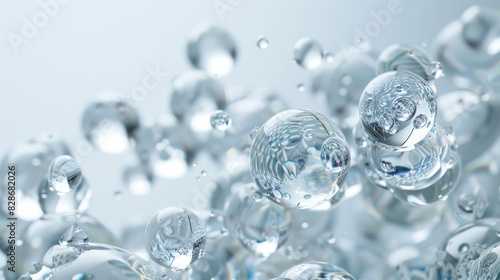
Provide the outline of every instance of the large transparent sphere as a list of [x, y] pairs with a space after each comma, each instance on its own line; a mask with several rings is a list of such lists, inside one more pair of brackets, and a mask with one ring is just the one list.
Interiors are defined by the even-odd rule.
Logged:
[[156, 213], [154, 217], [149, 222], [146, 229], [146, 249], [150, 258], [159, 264], [174, 270], [180, 270], [188, 268], [190, 264], [195, 261], [203, 255], [203, 248], [205, 244], [206, 233], [204, 225], [196, 215], [189, 211], [184, 209], [172, 207], [168, 207]]
[[[470, 262], [475, 261], [486, 248], [499, 242], [500, 223], [500, 219], [484, 219], [473, 222], [460, 227], [450, 234], [443, 242], [436, 254], [437, 262], [437, 266], [435, 270], [435, 277], [432, 279], [470, 279], [468, 277], [471, 270]], [[487, 278], [479, 278], [482, 279], [489, 279]]]
[[437, 106], [435, 92], [424, 79], [417, 75], [407, 71], [398, 71], [396, 72], [389, 72], [379, 75], [367, 85], [360, 99], [359, 108], [360, 117], [364, 130], [371, 139], [389, 146], [404, 147], [412, 146], [424, 139], [432, 128], [435, 122]]
[[500, 279], [500, 260], [499, 256], [500, 252], [500, 242], [498, 242], [484, 250], [477, 259], [473, 262], [471, 270], [469, 274], [469, 280], [478, 280], [487, 279], [496, 280]]
[[251, 173], [257, 185], [266, 197], [275, 202], [289, 208], [310, 208], [330, 199], [338, 193], [344, 181], [350, 165], [350, 154], [343, 134], [336, 125], [319, 113], [308, 110], [286, 110], [272, 117], [260, 128], [256, 135], [250, 151], [250, 160]]

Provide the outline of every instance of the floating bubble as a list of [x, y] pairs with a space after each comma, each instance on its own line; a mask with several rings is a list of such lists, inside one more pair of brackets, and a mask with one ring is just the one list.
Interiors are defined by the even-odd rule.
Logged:
[[415, 145], [426, 137], [435, 122], [436, 112], [435, 92], [430, 87], [425, 80], [418, 76], [407, 71], [400, 71], [396, 72], [388, 72], [378, 76], [369, 83], [366, 87], [359, 102], [360, 116], [364, 130], [368, 136], [376, 141], [390, 146], [399, 147], [406, 147]]
[[306, 37], [299, 40], [295, 43], [294, 52], [294, 59], [297, 64], [302, 67], [310, 70], [318, 68], [322, 64], [323, 58], [323, 50], [320, 44], [314, 40]]
[[257, 40], [257, 46], [261, 49], [267, 49], [269, 45], [269, 42], [267, 38], [263, 37], [259, 37]]
[[81, 171], [79, 164], [70, 156], [64, 155], [65, 156], [60, 156], [53, 160], [47, 172], [49, 187], [53, 191], [55, 191], [62, 195], [67, 193], [76, 188], [82, 182], [82, 178]]
[[231, 197], [226, 204], [224, 214], [224, 221], [225, 225], [233, 236], [240, 241], [243, 246], [251, 251], [258, 256], [267, 257], [274, 253], [288, 238], [288, 230], [290, 229], [291, 217], [290, 210], [275, 204], [262, 197], [262, 193], [258, 191], [254, 184], [247, 184], [234, 189]]
[[328, 279], [349, 280], [354, 280], [356, 279], [343, 269], [339, 267], [323, 262], [312, 261], [305, 263], [290, 268], [281, 274], [278, 279], [303, 280]]
[[70, 156], [64, 155], [58, 157], [53, 160], [47, 171], [46, 179], [41, 182], [39, 186], [39, 201], [41, 208], [45, 214], [73, 214], [86, 211], [90, 207], [91, 191], [85, 179], [81, 173], [80, 165]]
[[150, 258], [159, 264], [174, 270], [182, 270], [188, 268], [190, 264], [194, 262], [204, 254], [203, 248], [205, 244], [206, 232], [204, 226], [198, 217], [194, 214], [187, 210], [173, 207], [168, 207], [156, 213], [149, 222], [146, 229], [146, 249]]
[[349, 149], [345, 141], [340, 138], [336, 137], [332, 137], [325, 140], [322, 145], [320, 155], [322, 164], [328, 172], [344, 172], [350, 165], [350, 156]]
[[379, 56], [377, 62], [378, 65], [377, 72], [379, 74], [392, 71], [399, 71], [404, 70], [409, 71], [421, 77], [427, 81], [431, 82], [443, 76], [443, 71], [441, 63], [437, 61], [433, 61], [430, 55], [425, 50], [418, 47], [398, 44], [387, 47]]
[[192, 65], [198, 69], [202, 69], [212, 76], [222, 77], [228, 75], [234, 67], [237, 56], [237, 49], [236, 44], [232, 36], [225, 30], [219, 27], [203, 24], [196, 27], [191, 33], [188, 42], [187, 50], [189, 59]]
[[211, 125], [213, 129], [220, 131], [224, 131], [228, 129], [231, 125], [232, 121], [231, 117], [227, 114], [227, 112], [221, 110], [217, 110], [212, 113], [210, 117], [210, 125]]
[[[327, 171], [321, 162], [321, 148], [326, 139], [333, 137], [337, 137], [344, 140], [343, 133], [334, 124], [321, 114], [308, 110], [287, 110], [272, 117], [261, 127], [254, 140], [250, 152], [251, 166], [251, 173], [260, 190], [266, 197], [275, 202], [289, 208], [310, 208], [318, 205], [332, 198], [341, 188], [348, 170], [348, 165], [335, 171]], [[312, 140], [303, 137], [304, 131], [309, 129], [313, 130], [315, 136]]]
[[82, 126], [85, 137], [95, 146], [104, 153], [120, 153], [126, 150], [129, 145], [129, 138], [139, 125], [139, 118], [137, 112], [133, 107], [120, 97], [120, 93], [107, 91], [99, 93], [89, 105], [87, 105], [82, 118]]

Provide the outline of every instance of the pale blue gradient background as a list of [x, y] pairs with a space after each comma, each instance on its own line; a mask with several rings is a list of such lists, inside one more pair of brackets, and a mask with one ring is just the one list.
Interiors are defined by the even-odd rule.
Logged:
[[[9, 32], [20, 33], [23, 17], [31, 18], [40, 8], [36, 1], [21, 1], [9, 0], [0, 2], [0, 129], [0, 156], [4, 156], [8, 148], [41, 132], [50, 131], [62, 135], [73, 148], [82, 140], [81, 117], [85, 106], [97, 92], [110, 89], [128, 93], [143, 80], [147, 67], [156, 65], [175, 76], [191, 68], [186, 56], [186, 38], [193, 27], [202, 22], [214, 22], [230, 31], [238, 43], [239, 55], [234, 72], [220, 81], [227, 86], [239, 86], [250, 89], [265, 86], [277, 89], [292, 107], [307, 107], [327, 113], [319, 98], [296, 90], [297, 84], [303, 82], [308, 87], [311, 74], [292, 63], [293, 45], [300, 37], [309, 36], [320, 42], [326, 51], [339, 52], [341, 42], [355, 44], [355, 27], [363, 28], [372, 18], [370, 12], [386, 9], [388, 1], [292, 1], [244, 0], [221, 20], [214, 9], [212, 0], [153, 1], [91, 1], [74, 0], [60, 7], [58, 14], [25, 45], [20, 45], [20, 52], [16, 54], [8, 41]], [[135, 157], [131, 151], [117, 156], [94, 152], [82, 161], [82, 168], [94, 191], [91, 212], [117, 233], [127, 221], [148, 219], [158, 210], [169, 205], [190, 204], [193, 197], [210, 179], [210, 175], [199, 182], [194, 179], [202, 169], [215, 173], [208, 161], [200, 158], [196, 168], [182, 180], [160, 180], [150, 194], [143, 197], [135, 197], [125, 192], [122, 200], [118, 201], [113, 198], [113, 192], [123, 188], [121, 173], [126, 164], [134, 164]], [[431, 44], [439, 31], [448, 23], [458, 18], [465, 9], [474, 3], [500, 7], [499, 0], [481, 1], [420, 1], [400, 0], [403, 11], [393, 16], [389, 25], [383, 28], [378, 36], [372, 39], [374, 54], [392, 43]], [[138, 106], [143, 117], [165, 113], [168, 107], [168, 81], [166, 81]], [[267, 36], [271, 45], [264, 51], [255, 47], [258, 36]]]

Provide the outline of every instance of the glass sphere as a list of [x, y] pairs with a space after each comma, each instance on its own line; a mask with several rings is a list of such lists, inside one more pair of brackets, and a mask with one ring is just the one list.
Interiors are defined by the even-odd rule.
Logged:
[[500, 260], [499, 256], [500, 252], [500, 242], [497, 242], [481, 252], [480, 256], [472, 263], [472, 267], [469, 273], [469, 280], [496, 280], [500, 279]]
[[368, 84], [362, 94], [359, 105], [359, 114], [365, 133], [375, 141], [391, 146], [402, 147], [408, 147], [416, 144], [425, 138], [432, 128], [435, 121], [437, 108], [435, 92], [424, 79], [417, 75], [407, 71], [398, 71], [396, 72], [389, 72], [379, 75]]
[[80, 165], [71, 156], [63, 155], [54, 159], [49, 167], [45, 178], [41, 183], [39, 187], [39, 202], [42, 209], [45, 214], [73, 214], [86, 211], [90, 207], [91, 191], [86, 181], [81, 172]]
[[349, 168], [350, 160], [350, 154], [343, 134], [336, 125], [319, 113], [308, 110], [286, 110], [272, 117], [260, 128], [255, 137], [250, 152], [250, 163], [251, 173], [257, 185], [263, 194], [270, 200], [289, 208], [310, 208], [318, 205], [332, 198], [342, 187], [344, 181]]
[[205, 228], [202, 222], [196, 215], [189, 211], [184, 209], [172, 207], [168, 207], [156, 213], [149, 222], [146, 229], [146, 249], [150, 258], [159, 264], [174, 270], [182, 270], [188, 268], [190, 264], [203, 256], [206, 234]]
[[[469, 279], [471, 268], [469, 264], [479, 258], [481, 253], [488, 247], [498, 243], [500, 228], [500, 220], [495, 218], [488, 218], [473, 222], [460, 227], [452, 232], [443, 242], [436, 254], [437, 262], [434, 279], [461, 279]], [[479, 278], [483, 280], [488, 278]]]
[[422, 49], [416, 46], [396, 44], [388, 47], [382, 51], [377, 60], [377, 74], [381, 74], [387, 72], [404, 70], [409, 71], [421, 77], [427, 81], [431, 82], [443, 76], [444, 75], [441, 63], [437, 61], [433, 61], [429, 53]]

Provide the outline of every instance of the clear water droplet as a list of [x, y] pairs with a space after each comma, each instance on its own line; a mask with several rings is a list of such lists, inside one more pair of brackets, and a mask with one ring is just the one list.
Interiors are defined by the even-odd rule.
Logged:
[[208, 174], [209, 173], [205, 170], [202, 170], [201, 173], [202, 176], [207, 176]]
[[308, 140], [312, 140], [314, 139], [316, 135], [313, 129], [306, 129], [303, 134], [303, 137]]
[[231, 125], [232, 124], [232, 120], [230, 116], [226, 112], [221, 110], [217, 110], [212, 113], [210, 119], [210, 123], [213, 129], [215, 129], [219, 131], [224, 131], [228, 129]]
[[433, 61], [429, 66], [429, 71], [431, 75], [435, 80], [444, 76], [444, 72], [443, 67], [441, 63], [437, 61]]
[[414, 50], [413, 49], [409, 49], [408, 52], [409, 55], [413, 55], [414, 54]]
[[199, 181], [201, 181], [201, 177], [200, 176], [196, 176], [196, 180]]
[[346, 143], [342, 139], [335, 137], [331, 137], [324, 141], [322, 145], [320, 154], [321, 162], [326, 171], [331, 172], [339, 173], [344, 172], [349, 167], [350, 161], [350, 155], [348, 147]]
[[55, 192], [62, 193], [67, 193], [76, 188], [82, 181], [81, 170], [79, 164], [70, 156], [65, 155], [56, 158], [52, 163], [49, 168], [48, 173], [49, 187], [53, 188]]
[[416, 116], [414, 120], [413, 121], [413, 126], [418, 129], [425, 127], [427, 123], [427, 117], [425, 115], [421, 114], [417, 116]]
[[259, 37], [257, 40], [257, 46], [261, 49], [267, 49], [269, 45], [269, 42], [267, 38], [263, 37]]
[[416, 106], [413, 100], [409, 98], [405, 97], [401, 97], [401, 98], [396, 99], [393, 104], [392, 111], [397, 120], [402, 121], [407, 121], [412, 118], [415, 113], [416, 109]]
[[168, 207], [156, 213], [149, 222], [146, 228], [146, 249], [150, 258], [159, 264], [175, 271], [186, 269], [192, 263], [203, 255], [206, 236], [206, 230], [200, 219], [196, 215], [189, 211], [184, 209], [172, 207]]
[[298, 65], [302, 67], [310, 70], [315, 69], [321, 65], [323, 60], [323, 51], [321, 45], [314, 40], [310, 38], [302, 38], [296, 42], [294, 52], [294, 60]]
[[393, 127], [395, 123], [394, 119], [393, 118], [390, 114], [386, 113], [385, 113], [381, 115], [378, 120], [378, 126], [385, 132], [390, 132]]

